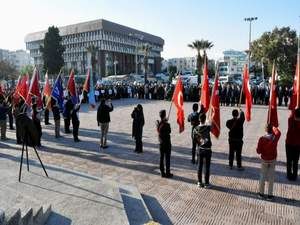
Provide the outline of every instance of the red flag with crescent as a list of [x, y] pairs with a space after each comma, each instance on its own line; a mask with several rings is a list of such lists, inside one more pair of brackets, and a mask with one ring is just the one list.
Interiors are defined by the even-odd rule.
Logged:
[[206, 60], [205, 60], [204, 64], [203, 73], [203, 83], [201, 91], [201, 96], [200, 103], [203, 105], [204, 109], [205, 114], [208, 111], [210, 102], [209, 84], [208, 71]]
[[212, 122], [211, 133], [217, 138], [219, 137], [220, 133], [220, 113], [219, 94], [219, 78], [218, 73], [216, 76], [211, 99], [211, 103], [210, 117]]
[[179, 133], [183, 132], [184, 130], [184, 116], [183, 99], [183, 85], [180, 77], [179, 77], [176, 85], [172, 99], [173, 102], [177, 109], [177, 122], [179, 126]]
[[247, 64], [246, 63], [244, 67], [243, 78], [243, 88], [245, 96], [245, 108], [246, 106], [245, 114], [246, 120], [249, 121], [251, 120], [251, 116], [252, 100], [251, 90], [250, 86], [249, 77], [249, 72]]
[[296, 108], [300, 107], [300, 53], [298, 53], [297, 60], [296, 69], [294, 78], [293, 89], [292, 95], [290, 99], [290, 103], [289, 108], [290, 110], [294, 110]]
[[276, 85], [276, 77], [275, 79], [276, 73], [277, 73], [275, 68], [275, 64], [273, 64], [272, 74], [270, 88], [270, 97], [269, 104], [268, 119], [268, 123], [275, 127], [278, 127], [279, 125], [278, 121], [277, 106], [277, 102]]

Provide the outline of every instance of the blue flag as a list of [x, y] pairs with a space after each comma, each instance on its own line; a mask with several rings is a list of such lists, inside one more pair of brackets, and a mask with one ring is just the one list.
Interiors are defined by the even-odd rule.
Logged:
[[60, 74], [59, 74], [54, 84], [51, 96], [56, 100], [58, 104], [61, 111], [63, 110], [63, 106], [64, 96], [63, 92], [62, 79]]
[[89, 98], [89, 103], [92, 108], [95, 108], [96, 104], [95, 97], [94, 87], [93, 80], [93, 74], [91, 69], [90, 79], [89, 92], [88, 96]]

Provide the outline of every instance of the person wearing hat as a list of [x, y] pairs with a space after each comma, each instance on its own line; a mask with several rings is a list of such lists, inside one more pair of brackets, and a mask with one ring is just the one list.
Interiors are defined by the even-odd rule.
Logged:
[[[170, 167], [171, 149], [171, 138], [170, 136], [171, 132], [171, 128], [166, 117], [166, 110], [160, 110], [159, 115], [161, 120], [159, 122], [157, 119], [157, 129], [159, 140], [160, 160], [160, 166], [161, 176], [164, 177], [169, 178], [173, 177], [173, 175], [170, 171]], [[164, 163], [166, 165], [166, 169], [164, 165]]]
[[144, 119], [143, 108], [141, 104], [138, 104], [137, 107], [135, 107], [131, 115], [132, 119], [133, 119], [132, 130], [132, 137], [135, 138], [136, 144], [135, 148], [135, 152], [140, 153], [144, 152], [143, 151], [143, 145], [142, 140], [143, 128], [145, 121]]

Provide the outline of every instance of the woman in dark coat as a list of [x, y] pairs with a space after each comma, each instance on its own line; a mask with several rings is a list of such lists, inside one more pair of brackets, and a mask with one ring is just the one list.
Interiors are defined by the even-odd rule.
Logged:
[[142, 137], [144, 122], [144, 117], [142, 105], [138, 104], [137, 107], [135, 107], [131, 115], [132, 119], [133, 119], [132, 132], [132, 137], [134, 137], [136, 141], [136, 143], [135, 152], [140, 153], [144, 152], [143, 151]]

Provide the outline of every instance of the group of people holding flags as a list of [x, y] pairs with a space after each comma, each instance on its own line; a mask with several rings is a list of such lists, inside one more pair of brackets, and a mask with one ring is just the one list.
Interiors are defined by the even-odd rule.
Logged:
[[[198, 187], [209, 187], [210, 167], [212, 152], [211, 148], [212, 144], [210, 133], [218, 138], [220, 134], [220, 109], [219, 88], [218, 72], [215, 76], [215, 79], [211, 98], [210, 95], [207, 67], [206, 63], [204, 63], [202, 88], [200, 102], [200, 110], [197, 102], [193, 106], [193, 112], [188, 116], [188, 120], [191, 124], [192, 128], [192, 163], [196, 164], [196, 148], [198, 157]], [[277, 146], [281, 133], [279, 127], [277, 112], [276, 79], [277, 74], [275, 64], [274, 64], [270, 83], [271, 92], [270, 96], [267, 121], [265, 127], [265, 135], [259, 138], [256, 150], [261, 159], [261, 170], [258, 196], [273, 199], [273, 187], [277, 154]], [[300, 57], [298, 53], [296, 72], [293, 87], [293, 91], [289, 108], [291, 111], [288, 121], [288, 129], [286, 139], [287, 179], [294, 182], [297, 178], [300, 149], [300, 69]], [[244, 69], [242, 90], [245, 96], [245, 114], [241, 109], [241, 96], [238, 109], [232, 110], [232, 118], [225, 123], [228, 129], [229, 153], [229, 168], [233, 169], [234, 156], [236, 156], [238, 170], [245, 170], [242, 166], [243, 126], [245, 120], [250, 121], [251, 117], [252, 97], [249, 82], [249, 71], [246, 63]], [[184, 123], [185, 119], [183, 105], [182, 82], [179, 77], [176, 85], [172, 100], [177, 109], [177, 122], [179, 126], [179, 132], [184, 131]], [[267, 195], [265, 195], [265, 182], [268, 180], [269, 185]], [[203, 183], [202, 174], [204, 163], [205, 161], [205, 178]], [[160, 130], [158, 126], [158, 132], [160, 137]]]
[[[78, 133], [80, 122], [78, 115], [83, 96], [78, 96], [75, 79], [74, 70], [71, 71], [65, 92], [60, 72], [51, 88], [47, 74], [45, 76], [45, 84], [41, 92], [38, 69], [34, 69], [31, 82], [28, 75], [20, 77], [17, 83], [15, 90], [7, 95], [0, 88], [0, 117], [1, 139], [6, 140], [6, 115], [11, 107], [16, 120], [16, 128], [17, 143], [22, 143], [22, 138], [18, 133], [18, 115], [25, 114], [31, 118], [38, 132], [39, 140], [36, 146], [41, 146], [42, 129], [41, 124], [41, 115], [44, 110], [45, 124], [49, 124], [49, 110], [52, 110], [55, 129], [55, 137], [60, 138], [60, 122], [62, 113], [64, 120], [65, 133], [70, 133], [70, 124], [72, 120], [74, 141], [79, 143]], [[211, 134], [218, 138], [220, 134], [220, 111], [219, 80], [218, 73], [216, 73], [212, 90], [210, 94], [207, 64], [205, 61], [203, 71], [203, 78], [200, 101], [200, 110], [197, 102], [193, 106], [193, 112], [187, 117], [192, 126], [192, 164], [196, 163], [196, 154], [198, 158], [198, 187], [210, 187], [210, 167], [212, 152]], [[273, 189], [274, 175], [277, 153], [277, 146], [281, 133], [278, 127], [276, 84], [276, 69], [274, 64], [273, 68], [270, 87], [271, 91], [269, 103], [268, 116], [265, 128], [266, 134], [258, 139], [257, 152], [261, 158], [261, 175], [259, 189], [259, 196], [264, 197], [264, 189], [265, 181], [269, 180], [268, 198], [273, 199]], [[238, 109], [232, 110], [232, 118], [225, 123], [229, 131], [229, 168], [233, 170], [233, 161], [236, 156], [238, 170], [243, 170], [242, 163], [243, 131], [244, 120], [251, 121], [252, 98], [249, 82], [249, 70], [245, 64], [243, 75], [243, 83]], [[288, 129], [286, 139], [287, 173], [287, 178], [293, 182], [297, 179], [300, 148], [300, 140], [299, 136], [300, 130], [300, 56], [298, 55], [296, 71], [290, 105], [291, 114], [288, 120]], [[170, 168], [171, 146], [171, 128], [168, 122], [171, 106], [169, 114], [164, 110], [160, 111], [160, 121], [157, 121], [157, 130], [159, 138], [160, 158], [160, 168], [162, 177], [172, 178], [172, 174]], [[110, 119], [109, 114], [113, 109], [112, 103], [107, 107], [104, 99], [98, 108], [97, 117], [98, 124], [101, 128], [101, 148], [106, 148], [107, 135]], [[172, 98], [172, 103], [177, 107], [177, 121], [180, 133], [184, 131], [185, 118], [183, 105], [184, 101], [183, 90], [183, 84], [179, 76]], [[131, 116], [133, 120], [133, 136], [136, 140], [136, 152], [142, 152], [142, 128], [144, 124], [143, 110], [140, 104], [134, 110]], [[93, 81], [88, 70], [83, 89], [88, 95], [90, 107], [96, 107]], [[245, 97], [245, 114], [240, 108], [242, 92]], [[202, 177], [202, 172], [205, 164], [205, 170], [204, 183]]]
[[[63, 115], [64, 121], [64, 127], [65, 133], [71, 133], [70, 128], [70, 123], [72, 122], [73, 131], [72, 129], [74, 141], [79, 143], [78, 133], [80, 121], [79, 120], [79, 113], [80, 107], [83, 97], [78, 95], [75, 79], [74, 71], [72, 69], [71, 71], [68, 82], [66, 86], [66, 90], [64, 90], [61, 72], [57, 77], [52, 88], [49, 81], [47, 72], [45, 76], [45, 85], [41, 90], [40, 85], [39, 71], [35, 68], [33, 72], [31, 80], [29, 78], [29, 74], [24, 75], [19, 77], [15, 88], [8, 93], [4, 93], [4, 91], [0, 88], [0, 112], [1, 136], [2, 140], [6, 140], [6, 120], [7, 114], [12, 113], [16, 120], [16, 136], [18, 144], [22, 143], [22, 137], [19, 136], [18, 121], [18, 116], [24, 114], [31, 118], [36, 128], [39, 138], [37, 146], [41, 146], [42, 127], [41, 126], [41, 117], [44, 116], [45, 121], [45, 125], [49, 125], [49, 111], [51, 110], [53, 114], [55, 137], [60, 138], [60, 128], [61, 114]], [[88, 70], [84, 86], [84, 91], [91, 94], [88, 95], [94, 97], [92, 79], [90, 79], [90, 71]], [[89, 102], [92, 107], [96, 107], [95, 98], [90, 98]]]

